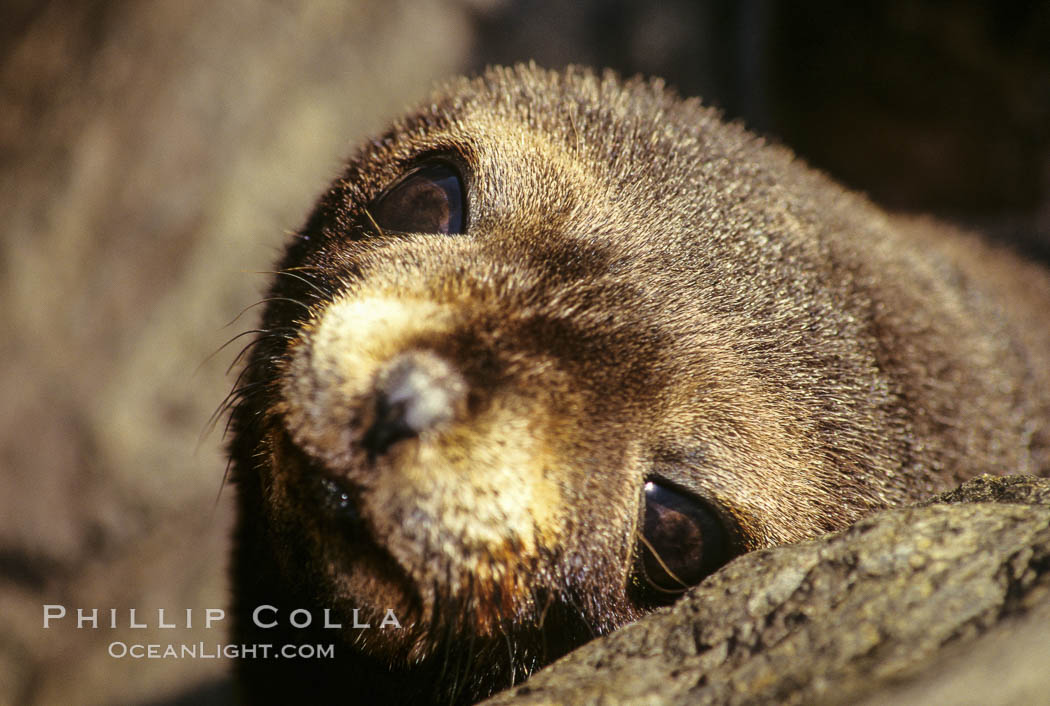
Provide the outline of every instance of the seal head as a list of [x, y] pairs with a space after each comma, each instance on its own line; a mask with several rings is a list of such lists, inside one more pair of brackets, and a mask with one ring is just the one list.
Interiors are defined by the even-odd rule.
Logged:
[[[231, 451], [240, 504], [235, 580], [239, 635], [252, 638], [252, 606], [326, 607], [346, 625], [396, 615], [401, 629], [342, 630], [339, 667], [305, 666], [322, 694], [350, 675], [381, 698], [474, 698], [504, 686], [594, 635], [607, 632], [679, 594], [741, 551], [807, 538], [845, 525], [876, 508], [915, 499], [990, 467], [1032, 470], [1047, 460], [1046, 401], [1031, 393], [1050, 344], [1010, 319], [1008, 304], [1032, 317], [1037, 307], [976, 286], [973, 261], [1002, 262], [1004, 254], [958, 255], [982, 246], [889, 217], [694, 101], [682, 101], [654, 82], [516, 66], [453, 82], [356, 154], [290, 244], [274, 281], [259, 338], [236, 394]], [[274, 669], [241, 668], [261, 697], [275, 693]], [[1044, 273], [1032, 271], [1031, 292], [1050, 292]]]

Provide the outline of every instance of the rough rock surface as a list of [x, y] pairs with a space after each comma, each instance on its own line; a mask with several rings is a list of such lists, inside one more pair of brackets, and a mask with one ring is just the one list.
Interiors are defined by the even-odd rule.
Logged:
[[846, 530], [809, 542], [743, 555], [704, 582], [680, 602], [582, 648], [534, 675], [528, 682], [491, 699], [486, 704], [721, 704], [754, 703], [806, 704], [885, 703], [1040, 703], [1050, 690], [1050, 536], [1050, 480], [1028, 477], [982, 477], [920, 505], [880, 512]]

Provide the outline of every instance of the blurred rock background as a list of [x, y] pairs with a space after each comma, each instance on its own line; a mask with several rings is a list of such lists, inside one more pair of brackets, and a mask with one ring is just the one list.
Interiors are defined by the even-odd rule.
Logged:
[[421, 97], [433, 80], [492, 64], [532, 59], [551, 68], [574, 62], [663, 76], [685, 95], [698, 95], [890, 208], [927, 212], [978, 227], [1039, 258], [1050, 254], [1050, 3], [971, 1], [927, 5], [896, 0], [862, 3], [670, 0], [657, 5], [630, 0], [332, 0], [307, 3], [183, 0], [5, 0], [0, 9], [0, 421], [0, 703], [226, 703], [231, 695], [223, 660], [116, 660], [106, 653], [110, 641], [223, 641], [223, 630], [75, 630], [70, 620], [44, 631], [42, 604], [120, 610], [126, 627], [127, 609], [181, 611], [226, 606], [225, 566], [232, 492], [219, 493], [223, 478], [222, 423], [208, 433], [206, 423], [233, 381], [225, 372], [240, 345], [210, 357], [228, 338], [253, 326], [255, 311], [226, 324], [259, 297], [287, 231], [296, 228], [351, 146]]

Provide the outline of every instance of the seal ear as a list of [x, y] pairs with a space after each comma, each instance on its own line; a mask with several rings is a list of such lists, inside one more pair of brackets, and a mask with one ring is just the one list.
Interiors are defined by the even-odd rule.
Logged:
[[734, 555], [730, 535], [719, 516], [700, 499], [657, 481], [649, 480], [644, 485], [644, 513], [639, 540], [637, 568], [643, 595], [647, 602], [662, 603], [673, 601], [690, 587], [697, 584], [724, 564]]
[[462, 233], [466, 222], [466, 207], [461, 176], [453, 165], [445, 161], [431, 161], [408, 172], [386, 190], [369, 209], [375, 221], [383, 231], [407, 233], [434, 233], [455, 234]]

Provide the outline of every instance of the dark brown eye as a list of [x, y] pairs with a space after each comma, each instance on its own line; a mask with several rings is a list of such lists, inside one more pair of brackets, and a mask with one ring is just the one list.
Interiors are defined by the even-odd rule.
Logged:
[[671, 600], [712, 573], [731, 558], [729, 537], [719, 518], [697, 498], [650, 480], [644, 487], [645, 505], [640, 552], [644, 587], [658, 600]]
[[454, 234], [463, 232], [465, 213], [462, 182], [458, 173], [452, 165], [444, 162], [435, 162], [421, 167], [411, 172], [384, 194], [370, 210], [372, 216], [383, 231], [410, 233], [439, 233]]

